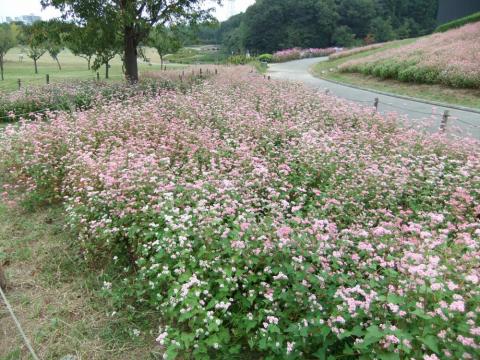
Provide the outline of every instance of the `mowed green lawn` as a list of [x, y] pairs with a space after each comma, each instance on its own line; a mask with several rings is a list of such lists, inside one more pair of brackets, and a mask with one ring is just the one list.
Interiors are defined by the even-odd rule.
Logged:
[[[45, 84], [46, 80], [46, 74], [50, 75], [50, 82], [76, 80], [96, 79], [96, 72], [87, 69], [87, 60], [75, 56], [67, 49], [61, 52], [59, 56], [59, 60], [62, 67], [60, 72], [56, 63], [48, 53], [44, 54], [38, 62], [38, 74], [35, 74], [33, 60], [27, 57], [27, 51], [18, 47], [12, 49], [7, 53], [4, 68], [4, 74], [5, 80], [0, 82], [0, 91], [12, 91], [18, 89], [18, 79], [21, 79], [22, 86], [28, 86]], [[151, 65], [145, 62], [141, 59], [138, 60], [140, 73], [151, 71], [161, 71], [160, 58], [154, 49], [146, 49], [146, 55], [150, 60]], [[110, 75], [110, 79], [115, 80], [119, 80], [123, 78], [121, 58], [118, 56], [111, 62]], [[98, 70], [102, 79], [105, 79], [105, 67], [103, 66]], [[180, 66], [182, 65], [167, 64], [167, 68]], [[20, 62], [20, 57], [23, 53], [23, 60]]]

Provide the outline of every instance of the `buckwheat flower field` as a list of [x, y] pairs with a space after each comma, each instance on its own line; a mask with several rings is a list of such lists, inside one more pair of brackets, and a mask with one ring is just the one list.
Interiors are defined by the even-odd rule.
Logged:
[[301, 59], [316, 57], [328, 56], [336, 52], [336, 48], [310, 48], [306, 49], [298, 48], [290, 48], [292, 49], [287, 49], [275, 52], [272, 59], [273, 62], [284, 62]]
[[479, 359], [480, 351], [480, 159], [478, 143], [468, 140], [454, 142], [442, 135], [429, 135], [399, 127], [394, 119], [373, 115], [371, 110], [292, 84], [265, 80], [244, 67], [221, 69], [220, 75], [206, 80], [185, 93], [165, 89], [155, 97], [139, 96], [73, 114], [52, 114], [49, 122], [28, 122], [6, 129], [0, 139], [0, 164], [9, 181], [4, 195], [23, 189], [27, 203], [64, 202], [67, 220], [93, 269], [105, 272], [105, 290], [119, 310], [134, 309], [133, 314], [147, 314], [166, 359], [234, 359], [238, 357], [257, 359]]
[[390, 78], [402, 81], [432, 84], [441, 84], [453, 87], [464, 88], [480, 88], [480, 21], [443, 33], [437, 33], [420, 39], [410, 45], [398, 47], [359, 59], [348, 61], [340, 66], [340, 71], [349, 72], [357, 72], [384, 78]]

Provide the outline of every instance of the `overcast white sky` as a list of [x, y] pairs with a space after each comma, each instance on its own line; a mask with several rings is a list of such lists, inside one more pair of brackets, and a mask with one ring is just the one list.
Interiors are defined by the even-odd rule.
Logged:
[[[42, 16], [42, 18], [47, 19], [54, 17], [59, 16], [59, 12], [52, 8], [48, 8], [44, 10], [41, 9], [40, 0], [0, 0], [0, 22], [7, 16], [13, 17], [23, 15], [27, 15], [31, 13]], [[228, 19], [230, 7], [228, 0], [224, 0], [224, 5], [221, 7], [217, 6], [214, 1], [206, 3], [205, 7], [210, 7], [214, 6], [217, 8], [216, 13], [217, 18], [222, 21]], [[247, 7], [253, 4], [256, 0], [236, 0], [234, 7], [235, 13], [245, 11]]]

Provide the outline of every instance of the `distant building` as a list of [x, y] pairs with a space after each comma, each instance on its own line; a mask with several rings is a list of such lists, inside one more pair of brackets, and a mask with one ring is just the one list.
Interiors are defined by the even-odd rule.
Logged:
[[442, 24], [480, 11], [480, 0], [439, 0], [438, 23]]
[[27, 25], [30, 25], [38, 21], [41, 21], [42, 19], [41, 17], [33, 14], [29, 14], [31, 15], [24, 15], [16, 17], [6, 17], [6, 21], [7, 23], [16, 22], [22, 22]]

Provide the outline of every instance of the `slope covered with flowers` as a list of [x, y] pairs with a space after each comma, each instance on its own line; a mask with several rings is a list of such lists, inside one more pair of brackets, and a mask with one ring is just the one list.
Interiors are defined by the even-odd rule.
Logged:
[[387, 79], [395, 79], [400, 81], [433, 84], [442, 84], [448, 86], [462, 88], [480, 88], [480, 21], [443, 33], [437, 33], [430, 36], [421, 38], [413, 44], [392, 49], [363, 58], [349, 61], [340, 66], [340, 71], [361, 73]]
[[284, 62], [308, 58], [328, 56], [336, 52], [336, 48], [310, 48], [306, 49], [298, 48], [287, 49], [278, 51], [273, 54], [272, 61], [275, 62]]
[[69, 225], [75, 230], [87, 261], [106, 267], [105, 289], [120, 308], [124, 306], [138, 314], [149, 313], [152, 327], [160, 326], [157, 342], [165, 350], [165, 358], [228, 359], [239, 357], [272, 359], [354, 358], [478, 359], [480, 342], [480, 158], [476, 142], [451, 143], [441, 135], [428, 136], [396, 126], [395, 119], [385, 119], [367, 109], [291, 84], [265, 80], [244, 68], [231, 68], [184, 94], [166, 90], [154, 98], [138, 97], [72, 115], [54, 114], [49, 122], [27, 123], [7, 129], [0, 139], [0, 161], [9, 183], [5, 196], [14, 188], [25, 189], [29, 201], [64, 201]]

